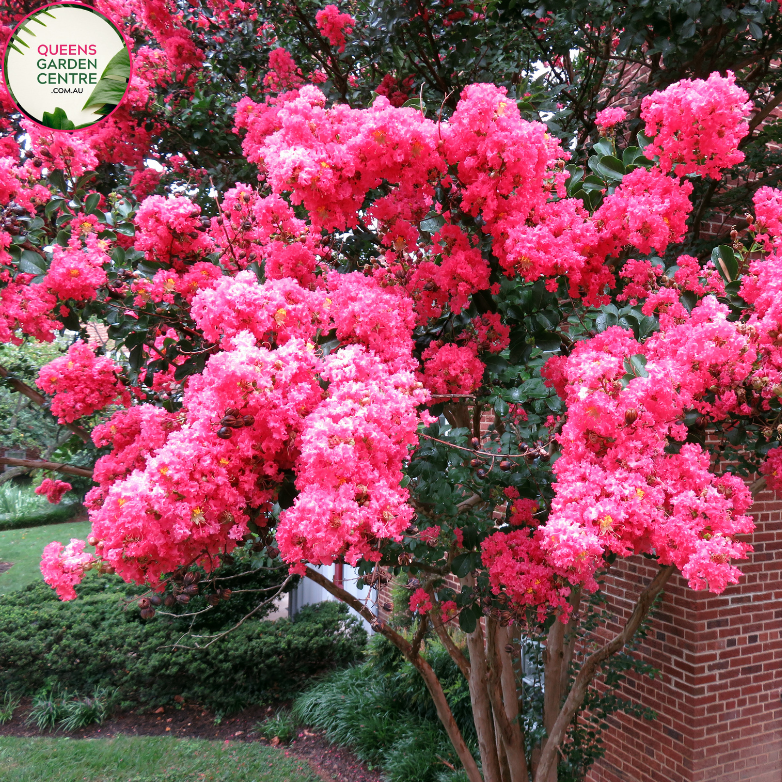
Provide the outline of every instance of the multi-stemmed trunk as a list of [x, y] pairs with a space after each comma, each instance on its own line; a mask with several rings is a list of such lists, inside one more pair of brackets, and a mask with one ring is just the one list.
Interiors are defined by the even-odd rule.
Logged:
[[[569, 726], [583, 704], [589, 687], [605, 661], [622, 650], [633, 637], [674, 570], [672, 566], [661, 567], [655, 577], [640, 594], [633, 611], [620, 632], [586, 658], [568, 690], [568, 674], [575, 643], [575, 627], [558, 621], [553, 624], [547, 638], [545, 661], [544, 725], [547, 736], [532, 763], [527, 757], [522, 723], [519, 718], [521, 692], [509, 650], [512, 646], [510, 628], [501, 626], [496, 618], [488, 616], [466, 635], [466, 650], [462, 650], [454, 641], [434, 611], [422, 619], [415, 637], [410, 641], [387, 625], [379, 622], [366, 605], [315, 570], [307, 568], [307, 576], [354, 609], [394, 644], [421, 674], [432, 697], [439, 717], [471, 782], [557, 782], [557, 757]], [[429, 622], [468, 682], [481, 763], [474, 758], [458, 727], [436, 674], [421, 654], [425, 625]]]

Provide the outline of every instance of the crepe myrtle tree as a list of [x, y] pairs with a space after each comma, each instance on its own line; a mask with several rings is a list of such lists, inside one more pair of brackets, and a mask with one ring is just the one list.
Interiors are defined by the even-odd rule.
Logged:
[[[535, 61], [531, 53], [510, 68], [507, 49], [490, 47], [504, 29], [518, 31], [519, 47], [559, 46], [569, 21], [501, 4], [432, 3], [328, 5], [212, 2], [179, 8], [161, 1], [99, 0], [95, 5], [119, 21], [134, 44], [134, 70], [128, 94], [116, 112], [94, 128], [67, 133], [43, 128], [18, 115], [4, 94], [0, 166], [1, 340], [50, 342], [65, 329], [81, 337], [38, 374], [37, 389], [4, 371], [7, 386], [46, 408], [95, 454], [88, 540], [46, 546], [41, 571], [63, 599], [72, 599], [85, 570], [95, 568], [150, 587], [141, 601], [144, 617], [203, 592], [214, 603], [231, 595], [219, 582], [219, 564], [245, 547], [284, 560], [292, 575], [309, 577], [364, 616], [420, 671], [470, 782], [551, 782], [568, 732], [602, 666], [630, 642], [673, 572], [680, 572], [693, 588], [718, 592], [741, 577], [734, 563], [747, 555], [753, 489], [779, 486], [782, 379], [782, 194], [766, 185], [755, 188], [744, 231], [702, 258], [683, 252], [696, 194], [730, 192], [728, 173], [746, 162], [746, 143], [769, 116], [763, 89], [751, 97], [728, 69], [670, 82], [645, 96], [633, 111], [581, 101], [582, 123], [568, 134], [534, 119], [530, 95], [513, 93]], [[660, 565], [619, 634], [594, 649], [570, 676], [582, 606], [616, 558], [642, 554]], [[358, 568], [364, 583], [376, 583], [384, 569], [419, 580], [408, 605], [418, 618], [412, 634], [399, 633], [312, 566], [344, 561]], [[517, 628], [546, 632], [544, 744], [532, 755], [520, 718], [513, 640]], [[426, 633], [435, 632], [468, 681], [479, 751], [474, 758], [458, 727], [441, 684], [421, 650]], [[40, 487], [55, 501], [84, 467], [46, 461], [51, 477]], [[772, 35], [779, 11], [763, 5], [730, 24], [759, 26], [761, 46]], [[389, 69], [400, 28], [412, 43], [415, 77]], [[610, 27], [603, 52], [649, 52], [648, 40], [615, 41]], [[499, 76], [492, 80], [472, 49], [458, 49], [472, 34]], [[103, 323], [112, 349], [95, 349], [86, 327]], [[573, 86], [592, 73], [594, 56], [571, 64]], [[29, 7], [6, 8], [4, 35]], [[566, 93], [550, 77], [537, 86], [555, 96]], [[647, 68], [657, 78], [663, 56]]]

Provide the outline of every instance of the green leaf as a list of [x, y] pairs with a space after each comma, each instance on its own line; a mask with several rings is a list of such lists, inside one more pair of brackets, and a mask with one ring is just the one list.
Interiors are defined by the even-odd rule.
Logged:
[[36, 252], [28, 250], [23, 250], [18, 266], [20, 272], [31, 274], [44, 274], [49, 270], [45, 259]]
[[472, 556], [471, 552], [469, 552], [456, 556], [451, 565], [451, 570], [458, 578], [464, 578], [472, 571]]
[[646, 369], [647, 357], [642, 354], [635, 354], [624, 360], [624, 367], [626, 371], [636, 377], [648, 377], [648, 373]]
[[470, 608], [464, 608], [459, 615], [459, 624], [462, 631], [466, 633], [470, 633], [474, 631], [477, 625], [477, 618], [474, 613]]
[[712, 252], [711, 259], [724, 281], [728, 283], [735, 281], [738, 275], [738, 263], [734, 251], [730, 246], [722, 245], [715, 248]]
[[90, 96], [84, 105], [83, 109], [102, 106], [104, 104], [117, 106], [124, 96], [130, 76], [130, 61], [127, 49], [124, 45], [112, 58], [109, 62]]
[[67, 116], [66, 112], [58, 106], [53, 113], [45, 112], [44, 113], [41, 121], [43, 125], [53, 129], [64, 130], [70, 130], [75, 129], [75, 125]]
[[46, 204], [44, 211], [47, 217], [51, 217], [52, 213], [63, 206], [66, 202], [66, 200], [61, 198], [54, 198]]
[[624, 164], [617, 158], [612, 155], [607, 155], [600, 158], [595, 165], [592, 165], [593, 158], [590, 158], [590, 167], [600, 176], [604, 179], [619, 182], [621, 181], [626, 172]]
[[652, 143], [652, 139], [646, 137], [643, 133], [639, 132], [637, 136], [638, 145], [641, 150], [644, 150], [648, 145]]
[[601, 139], [596, 143], [594, 144], [593, 149], [598, 155], [603, 156], [611, 156], [615, 153], [611, 142], [606, 139]]
[[57, 169], [48, 174], [48, 181], [56, 187], [63, 193], [67, 193], [67, 186], [65, 180], [64, 175], [62, 170]]
[[86, 198], [85, 205], [85, 210], [88, 215], [93, 212], [99, 204], [101, 196], [99, 193], [92, 193]]
[[445, 221], [442, 216], [435, 213], [427, 216], [420, 224], [420, 228], [421, 230], [431, 234], [435, 233], [444, 225]]

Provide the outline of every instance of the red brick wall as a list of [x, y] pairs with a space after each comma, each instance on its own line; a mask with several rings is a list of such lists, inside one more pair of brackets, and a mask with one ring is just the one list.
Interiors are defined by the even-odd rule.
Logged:
[[[625, 695], [658, 711], [658, 720], [651, 722], [619, 715], [606, 735], [607, 754], [590, 775], [588, 782], [782, 782], [782, 503], [763, 493], [755, 504], [757, 530], [751, 539], [756, 551], [741, 567], [744, 577], [720, 596], [690, 590], [681, 577], [675, 577], [666, 591], [662, 607], [641, 650], [643, 657], [662, 670], [663, 680], [632, 679], [625, 688]], [[630, 561], [618, 566], [607, 584], [607, 594], [620, 615], [626, 615], [642, 580], [648, 580], [654, 570], [644, 561]]]

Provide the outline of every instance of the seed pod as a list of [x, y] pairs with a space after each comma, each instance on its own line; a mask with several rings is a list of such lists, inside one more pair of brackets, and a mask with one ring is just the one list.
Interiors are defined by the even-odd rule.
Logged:
[[479, 438], [475, 437], [472, 437], [470, 441], [471, 447], [474, 449], [479, 449], [480, 447], [480, 442]]
[[175, 605], [176, 601], [175, 597], [172, 595], [167, 595], [163, 601], [164, 606], [168, 607], [169, 608], [173, 607]]
[[44, 161], [39, 158], [35, 158], [33, 161], [33, 165], [37, 167], [39, 167], [43, 166], [43, 162]]
[[393, 609], [393, 605], [390, 603], [384, 603], [382, 607], [384, 608], [382, 609], [386, 611], [390, 611]]
[[234, 416], [224, 416], [220, 422], [221, 426], [226, 427], [235, 427], [237, 420]]
[[141, 618], [148, 620], [152, 619], [155, 615], [155, 609], [150, 607], [141, 610], [140, 613]]
[[230, 439], [232, 435], [232, 429], [228, 427], [221, 427], [217, 432], [217, 436], [222, 439]]
[[234, 417], [238, 416], [239, 412], [236, 408], [228, 408], [225, 412], [225, 416]]
[[185, 587], [182, 592], [184, 595], [193, 596], [197, 595], [199, 591], [199, 588], [197, 584], [192, 584]]
[[480, 459], [476, 458], [470, 461], [470, 466], [474, 469], [476, 469], [482, 465], [482, 463]]
[[175, 599], [177, 602], [183, 605], [187, 604], [190, 600], [190, 596], [186, 594], [182, 593], [183, 594], [178, 594]]
[[220, 597], [225, 601], [229, 600], [232, 594], [232, 590], [230, 588], [226, 588], [221, 591]]
[[195, 239], [198, 238], [199, 235], [197, 231], [192, 231], [188, 233], [188, 235], [191, 239]]
[[156, 607], [161, 605], [163, 601], [162, 597], [158, 594], [154, 594], [149, 597], [149, 601], [151, 605]]
[[207, 597], [207, 601], [210, 606], [217, 606], [220, 602], [220, 596], [216, 594], [212, 594]]
[[486, 477], [488, 473], [486, 469], [481, 468], [477, 470], [476, 475], [480, 478], [482, 479]]
[[185, 574], [183, 581], [184, 585], [188, 585], [196, 583], [199, 579], [199, 573], [192, 571]]
[[243, 428], [245, 424], [242, 417], [234, 417], [231, 424], [228, 425], [233, 428]]
[[277, 548], [273, 546], [271, 546], [267, 548], [267, 556], [272, 559], [278, 558], [277, 557], [279, 553], [279, 552]]
[[244, 426], [248, 427], [253, 425], [255, 422], [255, 417], [251, 415], [245, 415], [242, 419]]
[[151, 604], [150, 600], [148, 598], [144, 597], [145, 598], [140, 598], [138, 602], [139, 608], [143, 610], [149, 608]]
[[504, 471], [509, 471], [511, 470], [513, 465], [511, 461], [507, 460], [502, 460], [499, 465], [499, 468]]
[[636, 408], [630, 408], [625, 411], [625, 422], [628, 426], [633, 424], [637, 420], [638, 416], [638, 412]]

